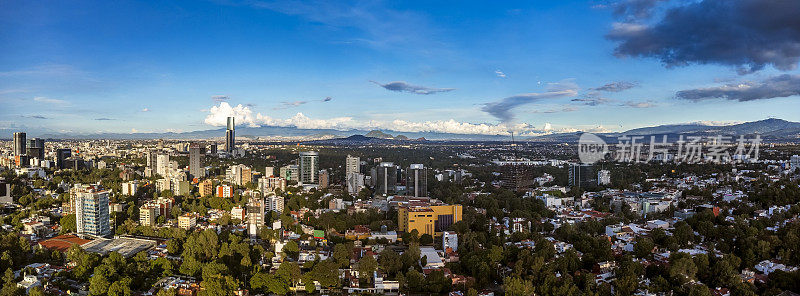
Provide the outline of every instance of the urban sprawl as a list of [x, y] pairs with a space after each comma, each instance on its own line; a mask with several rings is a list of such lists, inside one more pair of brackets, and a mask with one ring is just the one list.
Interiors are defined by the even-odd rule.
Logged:
[[714, 159], [699, 153], [694, 161], [657, 157], [638, 162], [614, 161], [611, 157], [594, 163], [580, 163], [576, 143], [430, 141], [395, 136], [375, 143], [362, 136], [333, 141], [271, 142], [236, 136], [235, 119], [228, 118], [225, 138], [202, 140], [73, 140], [28, 138], [23, 130], [13, 134], [13, 139], [0, 142], [0, 251], [1, 295], [227, 295], [344, 294], [557, 295], [795, 295], [800, 292], [800, 144], [757, 142], [759, 156]]

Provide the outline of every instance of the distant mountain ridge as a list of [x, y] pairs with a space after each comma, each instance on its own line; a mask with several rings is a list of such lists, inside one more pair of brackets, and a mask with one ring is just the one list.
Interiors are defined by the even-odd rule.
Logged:
[[[624, 132], [604, 133], [594, 133], [604, 138], [616, 138], [624, 135], [633, 136], [667, 135], [670, 140], [676, 139], [682, 135], [689, 136], [715, 136], [719, 135], [726, 136], [752, 135], [759, 134], [762, 139], [777, 141], [800, 141], [800, 123], [796, 122], [792, 122], [780, 119], [771, 118], [763, 120], [729, 125], [706, 125], [699, 123], [668, 125], [662, 125], [658, 126], [633, 129]], [[577, 141], [580, 136], [583, 132], [576, 132], [574, 133], [564, 133], [547, 135], [531, 138], [528, 140], [537, 141], [546, 141], [569, 142]]]
[[[266, 141], [324, 141], [333, 140], [349, 142], [366, 141], [379, 142], [375, 139], [390, 141], [424, 141], [428, 140], [451, 141], [509, 141], [510, 135], [483, 135], [428, 132], [401, 132], [386, 130], [365, 130], [303, 129], [292, 127], [247, 127], [243, 126], [236, 129], [237, 137]], [[728, 136], [758, 134], [766, 140], [781, 141], [800, 141], [800, 123], [771, 118], [763, 120], [729, 125], [707, 125], [698, 123], [662, 125], [632, 129], [624, 132], [594, 133], [604, 138], [613, 138], [625, 135], [667, 135], [672, 139], [682, 135], [694, 135], [703, 136], [724, 135]], [[49, 139], [175, 139], [183, 140], [202, 139], [222, 139], [226, 133], [224, 128], [186, 132], [146, 133], [117, 133], [77, 134], [44, 132], [38, 133], [30, 131], [28, 136]], [[575, 142], [583, 132], [573, 132], [571, 133], [557, 133], [527, 138], [523, 140], [542, 142]], [[19, 129], [0, 129], [0, 137], [8, 139]], [[355, 135], [365, 138], [347, 138]]]

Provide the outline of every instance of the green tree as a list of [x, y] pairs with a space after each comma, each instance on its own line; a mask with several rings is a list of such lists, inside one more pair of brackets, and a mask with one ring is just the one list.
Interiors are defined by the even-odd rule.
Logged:
[[222, 276], [220, 275], [201, 282], [201, 289], [198, 295], [203, 296], [223, 296], [234, 295], [234, 293], [238, 288], [238, 284], [236, 280], [229, 276]]
[[432, 236], [431, 235], [426, 233], [427, 234], [424, 234], [420, 237], [419, 242], [422, 245], [432, 245], [434, 241]]
[[132, 281], [131, 278], [126, 277], [112, 283], [108, 290], [108, 296], [129, 296], [133, 294], [131, 290], [130, 285]]
[[402, 269], [402, 262], [399, 255], [394, 251], [390, 248], [385, 248], [380, 254], [379, 260], [381, 269], [390, 276], [393, 277]]
[[275, 273], [279, 276], [289, 280], [292, 284], [296, 284], [299, 280], [301, 275], [301, 271], [299, 265], [294, 262], [283, 262]]
[[349, 267], [350, 263], [351, 254], [352, 248], [349, 244], [336, 244], [334, 247], [334, 251], [332, 255], [334, 261], [337, 263], [339, 268], [345, 268]]
[[20, 295], [18, 296], [24, 295], [25, 290], [18, 288], [18, 287], [14, 277], [13, 271], [9, 267], [5, 272], [3, 278], [3, 285], [1, 290], [0, 288], [0, 295], [5, 296], [15, 296]]
[[60, 219], [60, 224], [61, 228], [60, 233], [64, 234], [65, 233], [77, 232], [76, 223], [76, 215], [74, 214], [69, 214], [64, 216]]
[[691, 280], [695, 279], [695, 275], [697, 272], [697, 268], [692, 259], [685, 256], [676, 256], [675, 260], [670, 260], [671, 262], [668, 272], [670, 277], [674, 280], [680, 283], [684, 283]]
[[314, 267], [311, 272], [311, 279], [319, 282], [322, 287], [334, 287], [338, 286], [339, 282], [339, 277], [338, 273], [337, 264], [330, 260], [324, 260], [317, 263]]
[[363, 257], [359, 261], [359, 265], [358, 269], [359, 271], [359, 275], [361, 279], [370, 279], [374, 271], [376, 271], [378, 263], [376, 259], [372, 255], [368, 255]]
[[89, 281], [89, 291], [90, 295], [103, 295], [107, 294], [110, 286], [109, 282], [105, 275], [101, 274], [94, 274]]
[[636, 238], [634, 246], [634, 254], [639, 258], [644, 258], [648, 257], [651, 253], [655, 245], [651, 239], [647, 237], [640, 236]]
[[503, 288], [506, 295], [513, 296], [526, 296], [533, 295], [534, 291], [534, 286], [532, 282], [518, 278], [511, 277], [507, 277], [503, 279]]
[[299, 247], [295, 241], [289, 240], [284, 246], [282, 250], [282, 251], [287, 257], [292, 258], [296, 258], [299, 254]]

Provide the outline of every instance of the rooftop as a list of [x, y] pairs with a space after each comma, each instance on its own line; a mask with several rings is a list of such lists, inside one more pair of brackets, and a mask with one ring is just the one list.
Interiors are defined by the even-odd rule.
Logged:
[[66, 252], [72, 245], [76, 245], [80, 246], [93, 241], [86, 239], [80, 238], [73, 234], [66, 234], [64, 235], [60, 235], [47, 240], [41, 241], [39, 243], [41, 246], [51, 250], [57, 250], [62, 252]]
[[126, 237], [119, 237], [121, 238], [107, 239], [100, 238], [82, 246], [86, 251], [105, 255], [111, 252], [117, 252], [126, 257], [130, 257], [139, 252], [147, 250], [155, 246], [156, 242], [152, 240]]

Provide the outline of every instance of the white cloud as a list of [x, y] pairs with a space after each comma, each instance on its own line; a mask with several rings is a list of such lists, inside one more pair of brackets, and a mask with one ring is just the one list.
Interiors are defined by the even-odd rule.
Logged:
[[497, 76], [502, 78], [506, 78], [508, 76], [505, 73], [498, 69], [499, 70], [495, 70], [494, 72]]
[[638, 102], [632, 101], [625, 102], [622, 106], [625, 106], [633, 108], [648, 108], [655, 107], [657, 106], [655, 102], [649, 100], [647, 101]]
[[34, 97], [33, 100], [39, 102], [53, 104], [65, 104], [68, 102], [66, 101], [57, 99], [53, 99], [45, 97], [40, 97]]
[[307, 101], [297, 100], [299, 101], [287, 101], [281, 102], [281, 105], [277, 107], [273, 108], [276, 110], [284, 109], [301, 106], [309, 102]]
[[144, 108], [140, 111], [143, 112], [148, 112], [151, 110], [147, 108]]
[[709, 126], [727, 126], [739, 124], [744, 123], [741, 121], [695, 121], [693, 122], [683, 123], [686, 124], [695, 124]]

